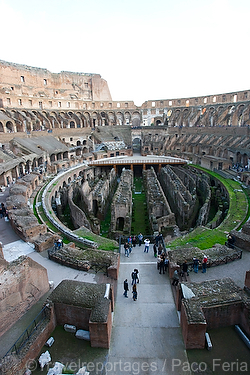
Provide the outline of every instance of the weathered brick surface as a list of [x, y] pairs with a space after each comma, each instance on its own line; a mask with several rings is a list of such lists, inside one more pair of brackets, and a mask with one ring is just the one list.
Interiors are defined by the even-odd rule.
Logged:
[[0, 268], [0, 281], [1, 285], [0, 300], [0, 336], [10, 328], [21, 316], [45, 294], [49, 289], [49, 285], [47, 271], [45, 268], [30, 258], [26, 257], [21, 257], [21, 258]]

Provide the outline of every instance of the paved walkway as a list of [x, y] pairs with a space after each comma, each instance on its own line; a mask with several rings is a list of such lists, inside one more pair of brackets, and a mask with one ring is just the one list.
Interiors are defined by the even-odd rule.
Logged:
[[[186, 353], [183, 342], [177, 314], [171, 289], [171, 285], [167, 274], [159, 274], [156, 264], [156, 260], [153, 255], [152, 244], [148, 253], [144, 253], [144, 247], [135, 246], [129, 258], [122, 253], [120, 269], [117, 290], [117, 294], [112, 332], [111, 346], [109, 352], [107, 367], [109, 375], [136, 374], [154, 375], [167, 374], [177, 374], [177, 372], [172, 371], [172, 367], [174, 359], [179, 360], [183, 363], [187, 360]], [[138, 294], [138, 301], [133, 301], [132, 297], [131, 274], [134, 268], [139, 269], [139, 278], [140, 282], [137, 286]], [[129, 281], [129, 290], [128, 294], [129, 298], [123, 297], [123, 282], [126, 277]], [[178, 374], [184, 373], [179, 367]]]

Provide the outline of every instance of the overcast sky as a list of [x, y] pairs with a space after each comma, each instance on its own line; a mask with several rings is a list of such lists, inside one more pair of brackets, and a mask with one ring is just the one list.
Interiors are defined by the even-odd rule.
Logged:
[[139, 106], [146, 100], [167, 99], [224, 93], [250, 89], [249, 59], [250, 21], [250, 0], [242, 0], [131, 0], [0, 0], [1, 32], [0, 59], [11, 62], [47, 69], [54, 73], [66, 71], [100, 74], [108, 83], [113, 101], [132, 100]]

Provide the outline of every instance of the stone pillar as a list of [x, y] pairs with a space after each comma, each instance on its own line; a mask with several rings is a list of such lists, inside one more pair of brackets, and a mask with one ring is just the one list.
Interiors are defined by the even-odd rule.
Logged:
[[89, 320], [90, 343], [91, 347], [94, 347], [109, 348], [110, 344], [112, 325], [111, 304], [110, 302], [109, 309], [109, 310], [106, 322], [93, 322]]
[[15, 170], [15, 176], [17, 180], [20, 175], [19, 172], [19, 169], [16, 165]]
[[249, 289], [250, 291], [250, 270], [248, 271], [246, 271], [245, 280], [245, 288]]
[[205, 347], [205, 336], [207, 325], [205, 320], [198, 322], [192, 322], [188, 321], [188, 317], [185, 309], [182, 303], [181, 310], [181, 315], [180, 322], [183, 338], [184, 344], [186, 349], [204, 349]]

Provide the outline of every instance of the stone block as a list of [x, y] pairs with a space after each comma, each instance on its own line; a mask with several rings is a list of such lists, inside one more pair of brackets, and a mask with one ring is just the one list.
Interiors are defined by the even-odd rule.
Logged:
[[46, 346], [51, 347], [53, 345], [54, 341], [55, 341], [53, 337], [50, 337], [45, 344]]
[[76, 326], [68, 324], [64, 324], [64, 329], [66, 332], [75, 333], [76, 333]]
[[85, 340], [90, 341], [90, 332], [85, 330], [77, 330], [75, 335], [76, 337], [76, 338]]

